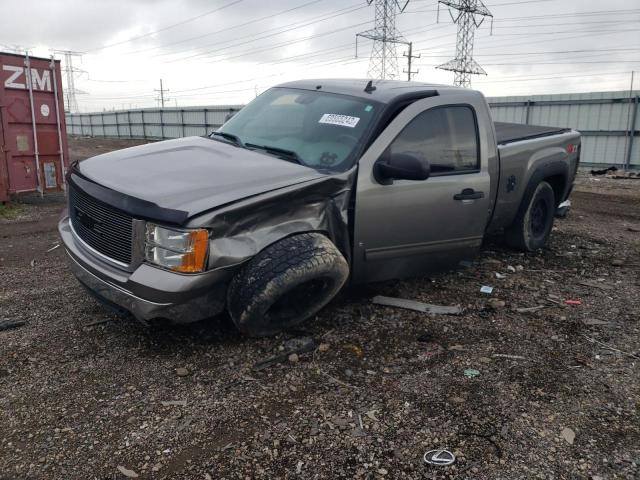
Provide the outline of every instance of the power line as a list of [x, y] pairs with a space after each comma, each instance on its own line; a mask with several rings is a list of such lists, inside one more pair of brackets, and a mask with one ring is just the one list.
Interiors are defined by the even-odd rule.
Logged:
[[[349, 50], [351, 44], [349, 43], [343, 45], [325, 49], [318, 50], [286, 58], [273, 62], [261, 62], [256, 65], [267, 64], [273, 65], [288, 62], [297, 58], [307, 58], [325, 55], [328, 53], [337, 53], [341, 51]], [[186, 89], [175, 91], [175, 93], [189, 92], [207, 90], [228, 85], [237, 84], [239, 81], [230, 81], [232, 82], [221, 83]], [[240, 82], [245, 82], [259, 80], [265, 78], [276, 77], [287, 72], [279, 72], [279, 73], [242, 80]], [[428, 26], [433, 28], [420, 29], [417, 33], [430, 32], [442, 28], [442, 25], [433, 24]], [[132, 94], [126, 97], [115, 97], [118, 98], [137, 98], [151, 96], [143, 94]], [[305, 62], [302, 66], [317, 64], [319, 62]], [[413, 32], [419, 29], [419, 27], [406, 30]], [[432, 40], [439, 37], [431, 37], [428, 38]], [[430, 51], [433, 49], [423, 50]], [[545, 53], [551, 53], [553, 52], [543, 52]], [[538, 52], [531, 52], [537, 54]], [[539, 51], [540, 54], [544, 53]]]
[[[320, 20], [316, 19], [294, 27], [289, 25], [283, 30], [260, 36], [263, 33], [267, 33], [273, 29], [239, 38], [239, 39], [252, 38], [252, 40], [248, 40], [243, 42], [235, 43], [220, 48], [220, 44], [228, 43], [235, 40], [228, 40], [206, 45], [199, 48], [208, 48], [213, 46], [217, 46], [217, 48], [200, 52], [190, 55], [176, 58], [164, 61], [163, 63], [173, 63], [177, 61], [182, 61], [194, 58], [205, 56], [212, 53], [218, 53], [209, 59], [224, 57], [225, 54], [220, 54], [220, 51], [227, 50], [239, 46], [245, 45], [272, 37], [308, 26], [314, 25], [320, 21], [327, 20], [352, 12], [348, 11], [329, 16]], [[332, 31], [318, 34], [296, 40], [290, 43], [295, 43], [346, 30], [355, 27], [365, 25], [372, 22], [368, 21], [354, 24]], [[176, 53], [183, 53], [191, 50], [187, 50], [180, 52], [160, 54], [158, 56], [174, 55]], [[354, 11], [362, 7], [352, 10]], [[270, 49], [267, 48], [262, 51]], [[287, 45], [289, 42], [285, 42]]]
[[[281, 11], [277, 13], [268, 15], [242, 23], [230, 26], [211, 32], [204, 34], [191, 37], [181, 40], [143, 49], [126, 52], [126, 54], [134, 54], [143, 53], [154, 50], [161, 49], [185, 43], [226, 32], [236, 30], [246, 26], [286, 14], [296, 10], [302, 9], [322, 1], [323, 0], [314, 0], [298, 6]], [[346, 10], [350, 7], [337, 10]], [[267, 32], [275, 29], [268, 29]]]
[[231, 2], [206, 12], [173, 24], [161, 28], [144, 34], [121, 41], [95, 48], [87, 50], [84, 53], [94, 52], [117, 46], [151, 36], [156, 34], [199, 19], [230, 7], [243, 1], [244, 0], [235, 0]]
[[[598, 72], [596, 73], [584, 72], [580, 74], [576, 74], [552, 76], [544, 75], [543, 76], [537, 75], [530, 75], [511, 78], [503, 77], [499, 80], [490, 80], [491, 83], [519, 82], [542, 81], [553, 79], [580, 78], [602, 76], [624, 75], [628, 75], [628, 71], [623, 72]], [[478, 83], [488, 83], [488, 80], [483, 80]]]

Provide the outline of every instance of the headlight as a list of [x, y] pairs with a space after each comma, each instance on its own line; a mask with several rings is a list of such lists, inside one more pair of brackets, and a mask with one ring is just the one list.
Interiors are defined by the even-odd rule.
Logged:
[[145, 259], [149, 262], [174, 271], [185, 273], [193, 273], [205, 271], [209, 244], [208, 231], [203, 229], [189, 230], [175, 230], [148, 223], [146, 229]]

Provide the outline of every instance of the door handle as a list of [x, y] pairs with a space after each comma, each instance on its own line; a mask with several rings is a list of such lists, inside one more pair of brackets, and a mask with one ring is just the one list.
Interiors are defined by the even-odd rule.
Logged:
[[477, 192], [470, 188], [466, 188], [460, 193], [453, 196], [454, 200], [462, 201], [465, 200], [475, 200], [479, 199], [484, 198], [484, 192]]

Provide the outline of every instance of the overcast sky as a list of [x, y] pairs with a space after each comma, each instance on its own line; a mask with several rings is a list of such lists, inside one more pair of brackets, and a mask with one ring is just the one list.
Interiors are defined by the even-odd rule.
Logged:
[[[50, 56], [50, 49], [67, 49], [85, 53], [74, 59], [74, 66], [85, 71], [76, 75], [76, 86], [86, 93], [77, 97], [83, 112], [126, 107], [149, 107], [157, 105], [156, 90], [162, 77], [170, 106], [245, 103], [270, 86], [285, 81], [303, 78], [350, 77], [366, 78], [372, 44], [366, 41], [359, 43], [359, 56], [355, 59], [355, 33], [373, 28], [374, 8], [364, 0], [106, 0], [2, 0], [0, 8], [0, 50], [18, 46], [30, 48], [33, 55]], [[488, 20], [476, 32], [475, 57], [489, 76], [473, 76], [473, 86], [490, 96], [620, 90], [628, 89], [632, 70], [640, 71], [640, 0], [485, 0], [494, 17], [493, 34]], [[421, 57], [413, 62], [419, 70], [414, 80], [452, 84], [453, 73], [434, 68], [455, 56], [456, 28], [447, 9], [443, 7], [437, 24], [436, 0], [411, 0], [403, 13], [397, 17], [397, 27]], [[398, 46], [400, 72], [406, 67], [405, 46]]]

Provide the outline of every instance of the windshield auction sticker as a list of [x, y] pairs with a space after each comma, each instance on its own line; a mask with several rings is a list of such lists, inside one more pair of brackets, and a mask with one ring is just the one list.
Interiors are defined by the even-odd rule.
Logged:
[[319, 121], [319, 123], [335, 125], [347, 127], [351, 128], [355, 128], [358, 123], [360, 119], [359, 117], [348, 116], [344, 115], [334, 114], [324, 114]]

